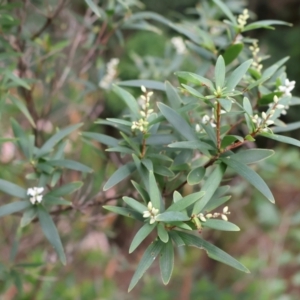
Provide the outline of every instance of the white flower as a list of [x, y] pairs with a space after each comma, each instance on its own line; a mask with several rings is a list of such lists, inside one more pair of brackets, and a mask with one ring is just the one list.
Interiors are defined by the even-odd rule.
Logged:
[[199, 124], [196, 124], [195, 126], [195, 130], [196, 132], [200, 132], [201, 130], [201, 128]]
[[279, 91], [283, 92], [284, 94], [284, 96], [292, 96], [291, 91], [294, 89], [295, 85], [296, 82], [294, 81], [289, 81], [289, 79], [285, 79], [284, 85], [282, 85], [278, 87]]
[[184, 42], [182, 38], [180, 37], [173, 37], [171, 40], [171, 42], [176, 50], [177, 54], [180, 54], [181, 55], [186, 53], [186, 47]]
[[28, 188], [27, 193], [27, 195], [31, 196], [29, 200], [33, 205], [37, 203], [41, 203], [42, 199], [43, 199], [43, 195], [40, 194], [44, 191], [44, 188], [42, 187], [35, 187], [33, 188]]
[[143, 217], [145, 218], [149, 218], [150, 216], [150, 224], [153, 224], [156, 220], [156, 216], [158, 215], [159, 211], [159, 209], [154, 208], [152, 203], [153, 202], [149, 201], [147, 207], [149, 209], [143, 212]]
[[202, 222], [206, 222], [206, 219], [202, 213], [201, 212], [198, 216], [199, 218]]
[[106, 69], [107, 73], [106, 74], [99, 83], [99, 86], [104, 89], [109, 89], [111, 84], [116, 77], [117, 75], [117, 67], [119, 63], [119, 59], [117, 58], [112, 58], [107, 64]]

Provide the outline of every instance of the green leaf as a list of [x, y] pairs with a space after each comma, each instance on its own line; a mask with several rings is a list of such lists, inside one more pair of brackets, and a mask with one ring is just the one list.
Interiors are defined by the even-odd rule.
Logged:
[[204, 167], [198, 167], [196, 168], [191, 170], [188, 175], [187, 177], [187, 181], [189, 185], [194, 185], [200, 183], [203, 178], [205, 174], [206, 170]]
[[159, 165], [155, 165], [154, 173], [157, 174], [158, 174], [162, 176], [170, 177], [174, 177], [175, 175], [170, 169], [164, 166]]
[[231, 92], [235, 89], [237, 85], [241, 80], [251, 65], [253, 60], [251, 59], [248, 60], [244, 62], [233, 71], [228, 78], [225, 87], [226, 85], [226, 92]]
[[125, 103], [133, 114], [133, 119], [139, 119], [140, 117], [139, 107], [137, 101], [130, 93], [116, 85], [113, 85], [113, 89], [112, 89]]
[[176, 89], [172, 86], [170, 82], [166, 81], [165, 84], [165, 89], [167, 96], [168, 101], [170, 105], [173, 109], [176, 109], [180, 107], [182, 102], [180, 97]]
[[217, 247], [197, 236], [183, 232], [181, 232], [177, 231], [178, 234], [182, 239], [187, 246], [191, 246], [203, 249], [207, 252], [208, 256], [213, 259], [228, 265], [241, 271], [248, 273], [250, 273], [249, 270], [235, 259], [225, 252]]
[[217, 165], [215, 169], [209, 176], [202, 187], [202, 191], [206, 193], [200, 201], [196, 203], [193, 209], [193, 214], [199, 214], [202, 210], [207, 204], [219, 186], [220, 183], [222, 179], [226, 169], [226, 166], [223, 164], [219, 164], [221, 165]]
[[132, 253], [145, 239], [153, 230], [156, 226], [155, 222], [154, 224], [145, 223], [136, 234], [132, 241], [129, 249], [129, 253]]
[[43, 206], [38, 206], [38, 216], [41, 226], [43, 233], [55, 250], [59, 258], [63, 265], [66, 265], [66, 259], [62, 243], [61, 242], [57, 229], [51, 217], [47, 211], [45, 210]]
[[203, 77], [200, 75], [194, 73], [188, 72], [175, 72], [175, 75], [179, 78], [197, 85], [204, 86], [208, 87], [212, 92], [214, 89], [213, 83], [208, 79]]
[[224, 1], [218, 0], [213, 0], [213, 1], [223, 12], [229, 19], [234, 25], [237, 25], [236, 17], [234, 16], [230, 10], [223, 2]]
[[31, 206], [32, 204], [28, 201], [17, 201], [19, 202], [14, 202], [1, 206], [0, 207], [0, 217], [1, 217], [12, 214], [16, 212], [22, 211], [23, 210]]
[[58, 143], [64, 138], [77, 129], [83, 125], [83, 123], [79, 123], [81, 124], [77, 124], [69, 126], [59, 131], [47, 140], [43, 146], [37, 151], [36, 156], [38, 158], [52, 151], [53, 147]]
[[273, 196], [268, 186], [258, 174], [246, 165], [238, 161], [231, 158], [222, 158], [224, 157], [220, 158], [227, 166], [231, 168], [238, 174], [243, 177], [258, 190], [271, 202], [274, 203], [275, 201]]
[[132, 209], [128, 208], [112, 206], [103, 206], [104, 209], [108, 210], [117, 214], [132, 218], [140, 221], [144, 222], [145, 220], [141, 214]]
[[148, 89], [151, 89], [156, 90], [165, 91], [165, 84], [159, 81], [151, 80], [139, 79], [137, 80], [130, 80], [117, 82], [117, 85], [124, 86], [135, 87], [139, 87], [140, 89], [142, 85]]
[[120, 182], [133, 173], [133, 172], [136, 168], [134, 163], [133, 162], [129, 162], [116, 170], [113, 174], [108, 180], [104, 186], [103, 189], [105, 191], [111, 188]]
[[155, 242], [151, 243], [144, 253], [134, 274], [131, 281], [128, 290], [129, 293], [134, 287], [146, 271], [151, 265], [154, 261], [157, 256], [161, 251], [163, 247], [164, 243], [163, 244], [160, 240]]
[[212, 127], [210, 123], [206, 124], [200, 123], [202, 124], [200, 124], [203, 129], [204, 129], [208, 136], [216, 147], [217, 144], [217, 138], [215, 129]]
[[37, 215], [37, 207], [32, 205], [32, 206], [27, 208], [24, 212], [21, 221], [20, 226], [23, 227], [24, 227], [30, 223]]
[[203, 209], [203, 211], [208, 212], [209, 212], [217, 208], [225, 203], [232, 198], [231, 197], [229, 194], [229, 196], [225, 196], [220, 198], [216, 197], [213, 196], [211, 200], [208, 203]]
[[242, 32], [247, 32], [245, 31], [253, 30], [261, 28], [273, 29], [275, 28], [270, 25], [279, 25], [292, 26], [292, 24], [287, 22], [276, 20], [262, 20], [264, 21], [259, 21], [249, 24], [243, 28]]
[[164, 244], [160, 253], [159, 260], [160, 269], [161, 273], [162, 281], [166, 286], [169, 282], [173, 271], [174, 265], [174, 250], [171, 239], [169, 239], [167, 243]]
[[152, 171], [150, 171], [149, 174], [149, 194], [152, 204], [154, 208], [159, 209], [160, 212], [162, 208], [161, 205], [161, 195], [156, 182], [155, 177]]
[[232, 101], [230, 99], [224, 98], [218, 98], [218, 102], [220, 103], [222, 107], [226, 112], [230, 112], [230, 111], [232, 107]]
[[24, 103], [20, 100], [14, 96], [13, 95], [9, 95], [9, 97], [13, 103], [23, 114], [34, 128], [36, 128], [35, 122], [34, 121], [28, 110], [28, 109]]
[[273, 150], [263, 149], [246, 149], [248, 150], [243, 150], [229, 156], [232, 158], [244, 164], [250, 164], [258, 162], [263, 160], [271, 156], [275, 153]]
[[300, 147], [300, 141], [290, 137], [279, 135], [277, 135], [269, 133], [260, 133], [260, 135], [277, 141], [292, 145], [299, 147]]
[[189, 195], [177, 200], [177, 201], [170, 205], [166, 211], [172, 212], [175, 211], [181, 211], [185, 209], [203, 197], [205, 193], [204, 191], [199, 191], [201, 192], [198, 192], [190, 194]]
[[[189, 221], [190, 219], [190, 217], [185, 213], [180, 212], [176, 211], [167, 211], [157, 215], [155, 219], [156, 221], [169, 222], [185, 221]], [[176, 203], [177, 205], [177, 202]]]
[[4, 73], [6, 74], [5, 75], [10, 79], [18, 86], [20, 86], [28, 90], [32, 89], [31, 88], [26, 82], [26, 81], [15, 75], [12, 72], [8, 71]]
[[181, 237], [179, 236], [177, 232], [179, 231], [171, 230], [169, 233], [170, 237], [174, 242], [177, 246], [178, 247], [184, 246], [185, 244]]
[[220, 55], [217, 60], [215, 68], [215, 73], [214, 71], [215, 76], [215, 79], [216, 89], [221, 88], [223, 88], [225, 80], [225, 72], [226, 74], [225, 63], [223, 57]]
[[131, 182], [144, 201], [146, 203], [148, 203], [150, 200], [149, 196], [146, 190], [140, 185], [136, 182], [132, 180]]
[[119, 142], [117, 139], [113, 138], [113, 137], [98, 133], [90, 132], [83, 132], [80, 134], [84, 137], [88, 138], [93, 139], [101, 143], [102, 144], [112, 147], [114, 147], [118, 146]]
[[182, 137], [188, 140], [194, 140], [198, 139], [194, 131], [188, 123], [175, 111], [171, 108], [162, 103], [158, 103], [158, 107], [166, 119], [172, 124], [174, 128], [178, 133], [182, 135]]
[[52, 165], [50, 166], [62, 167], [73, 170], [77, 170], [77, 171], [89, 173], [93, 172], [93, 169], [90, 168], [83, 164], [76, 161], [64, 159], [59, 159], [61, 160], [51, 160], [47, 161], [47, 164]]
[[300, 128], [300, 121], [296, 122], [295, 122], [287, 124], [284, 126], [272, 127], [272, 129], [273, 133], [288, 132], [294, 130], [296, 130]]
[[201, 151], [202, 150], [215, 150], [211, 145], [201, 141], [197, 140], [193, 140], [191, 141], [187, 141], [175, 142], [171, 144], [170, 144], [167, 146], [171, 148], [186, 149], [192, 149]]
[[243, 49], [244, 48], [244, 44], [240, 43], [235, 43], [237, 44], [231, 44], [225, 51], [223, 55], [223, 56], [225, 63], [226, 67], [228, 65], [236, 59], [239, 55]]
[[99, 9], [97, 5], [92, 1], [94, 0], [85, 0], [85, 1], [93, 12], [95, 13], [95, 15], [99, 17], [100, 18], [101, 18], [101, 14]]
[[15, 184], [5, 180], [1, 179], [0, 180], [0, 191], [12, 196], [23, 199], [24, 198], [27, 196], [27, 191], [21, 187]]
[[202, 226], [205, 227], [218, 230], [225, 231], [240, 231], [240, 228], [236, 225], [230, 222], [222, 220], [212, 219], [207, 219], [207, 221], [202, 223]]
[[170, 240], [169, 239], [168, 231], [165, 229], [164, 224], [160, 223], [158, 223], [157, 228], [157, 230], [158, 236], [162, 242], [166, 243]]
[[50, 194], [46, 194], [43, 198], [43, 204], [48, 205], [71, 205], [73, 204], [69, 201], [67, 201], [61, 198], [49, 195]]
[[190, 94], [193, 96], [203, 99], [205, 99], [204, 95], [203, 95], [195, 89], [187, 85], [182, 83], [183, 84], [181, 84], [184, 89]]
[[243, 100], [243, 107], [245, 111], [250, 117], [253, 116], [253, 112], [251, 103], [247, 97], [244, 97]]
[[77, 190], [82, 187], [83, 183], [78, 181], [79, 182], [74, 182], [63, 185], [57, 188], [50, 191], [47, 195], [50, 196], [54, 196], [58, 197], [71, 194]]
[[148, 208], [144, 205], [141, 203], [130, 197], [123, 196], [125, 197], [122, 198], [124, 202], [135, 210], [142, 214], [143, 214], [144, 211], [148, 211]]

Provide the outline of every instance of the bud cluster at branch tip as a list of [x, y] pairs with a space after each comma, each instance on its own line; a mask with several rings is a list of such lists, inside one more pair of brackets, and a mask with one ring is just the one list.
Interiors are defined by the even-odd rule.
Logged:
[[28, 196], [32, 196], [29, 199], [30, 201], [33, 205], [37, 203], [41, 203], [42, 199], [43, 199], [43, 195], [40, 195], [43, 193], [44, 189], [43, 187], [35, 187], [33, 188], [28, 188], [27, 193]]
[[145, 218], [149, 218], [150, 216], [150, 224], [152, 224], [156, 221], [156, 217], [159, 212], [159, 209], [154, 208], [152, 202], [150, 201], [147, 206], [148, 210], [147, 210], [143, 212], [143, 217]]

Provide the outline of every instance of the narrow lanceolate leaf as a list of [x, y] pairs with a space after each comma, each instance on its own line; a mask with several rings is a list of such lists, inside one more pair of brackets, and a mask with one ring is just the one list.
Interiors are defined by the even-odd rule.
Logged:
[[64, 159], [59, 159], [61, 160], [50, 160], [46, 163], [52, 166], [61, 167], [65, 168], [82, 172], [86, 173], [90, 173], [94, 170], [90, 168], [83, 164], [76, 161]]
[[243, 107], [245, 111], [250, 117], [253, 116], [253, 112], [251, 103], [247, 97], [244, 97], [243, 100]]
[[140, 118], [139, 107], [136, 99], [128, 92], [122, 88], [116, 85], [113, 85], [113, 90], [125, 103], [132, 113], [134, 117], [134, 119], [136, 119]]
[[59, 197], [52, 196], [48, 194], [46, 194], [43, 198], [43, 204], [47, 205], [45, 206], [58, 205], [71, 205], [73, 204], [69, 201], [67, 201]]
[[9, 95], [9, 97], [13, 103], [23, 114], [34, 128], [36, 128], [36, 126], [33, 119], [28, 110], [25, 104], [20, 100], [16, 97], [12, 95]]
[[109, 206], [103, 206], [103, 208], [117, 214], [132, 218], [140, 221], [143, 222], [145, 221], [145, 218], [143, 218], [142, 214], [130, 208], [125, 207]]
[[158, 90], [163, 91], [165, 91], [165, 87], [163, 82], [152, 80], [139, 79], [137, 80], [130, 80], [118, 82], [117, 85], [123, 86], [134, 87], [139, 87], [144, 86], [148, 89]]
[[58, 188], [52, 190], [46, 195], [50, 196], [54, 196], [58, 197], [71, 194], [77, 190], [82, 187], [83, 183], [81, 182], [73, 182], [64, 185]]
[[129, 249], [129, 253], [132, 253], [145, 239], [152, 231], [156, 226], [157, 223], [152, 224], [146, 223], [146, 225], [145, 223], [136, 234], [132, 241]]
[[64, 138], [77, 129], [83, 125], [83, 123], [78, 124], [72, 125], [61, 130], [56, 133], [46, 141], [44, 145], [37, 151], [36, 157], [40, 157], [52, 151], [53, 147], [58, 143]]
[[232, 14], [231, 10], [225, 5], [223, 1], [219, 0], [213, 0], [213, 1], [223, 12], [229, 19], [233, 24], [237, 25], [236, 17]]
[[12, 214], [16, 212], [22, 211], [23, 210], [31, 206], [32, 204], [28, 201], [17, 201], [19, 202], [14, 202], [1, 206], [0, 207], [0, 217], [1, 217]]
[[248, 269], [235, 259], [231, 256], [222, 250], [197, 236], [183, 232], [181, 232], [177, 231], [178, 235], [180, 236], [187, 246], [191, 246], [206, 250], [207, 253], [209, 257], [213, 259], [221, 262], [239, 270], [248, 273], [250, 273]]
[[164, 244], [160, 241], [155, 241], [148, 247], [144, 253], [136, 270], [133, 276], [129, 286], [128, 291], [129, 292], [133, 289], [143, 275], [151, 265], [154, 261], [159, 253], [160, 253], [162, 248]]
[[169, 240], [169, 235], [167, 230], [166, 229], [164, 224], [162, 223], [158, 223], [157, 228], [157, 233], [159, 238], [162, 242], [167, 243]]
[[84, 137], [96, 140], [97, 141], [102, 144], [112, 147], [114, 147], [118, 146], [119, 141], [118, 140], [114, 138], [103, 134], [91, 132], [83, 132], [80, 134]]
[[264, 21], [260, 21], [254, 22], [244, 27], [242, 32], [243, 32], [256, 29], [263, 28], [273, 29], [275, 28], [271, 25], [278, 25], [293, 26], [291, 25], [293, 24], [278, 20], [262, 20]]
[[30, 207], [28, 207], [24, 212], [21, 221], [20, 226], [23, 227], [24, 227], [30, 223], [37, 215], [37, 206], [30, 205], [32, 206]]
[[275, 153], [273, 150], [263, 149], [246, 149], [248, 150], [243, 150], [238, 152], [235, 154], [230, 155], [231, 158], [245, 164], [250, 164], [258, 162], [263, 160], [271, 156]]
[[122, 198], [125, 203], [135, 210], [142, 214], [143, 214], [144, 211], [148, 211], [148, 208], [144, 205], [141, 203], [130, 197], [125, 196]]
[[162, 249], [159, 256], [159, 262], [161, 273], [162, 281], [166, 286], [169, 282], [173, 271], [174, 265], [174, 250], [171, 239], [169, 239], [169, 241], [163, 245]]
[[186, 213], [175, 211], [167, 211], [157, 215], [155, 219], [157, 220], [155, 221], [169, 222], [186, 221], [187, 221], [191, 219]]
[[267, 133], [260, 133], [260, 135], [261, 135], [268, 138], [281, 142], [292, 145], [299, 147], [300, 147], [300, 141], [290, 137], [279, 135]]
[[160, 192], [157, 185], [155, 178], [155, 177], [152, 171], [150, 171], [149, 174], [149, 193], [150, 199], [154, 208], [161, 210], [161, 197]]
[[9, 195], [19, 198], [25, 198], [27, 193], [26, 190], [21, 187], [20, 187], [17, 185], [8, 181], [0, 179], [0, 191], [1, 191]]
[[201, 200], [199, 201], [194, 205], [193, 214], [199, 214], [202, 210], [207, 204], [219, 186], [220, 183], [222, 179], [226, 169], [226, 166], [223, 164], [219, 164], [221, 165], [217, 165], [216, 169], [210, 174], [208, 178], [205, 182], [201, 190], [205, 192], [205, 194]]
[[228, 78], [227, 82], [226, 83], [226, 88], [225, 92], [232, 92], [240, 81], [241, 81], [242, 77], [244, 76], [251, 65], [253, 60], [251, 59], [244, 62], [234, 70]]
[[221, 159], [227, 166], [231, 168], [238, 174], [243, 177], [266, 197], [270, 202], [274, 203], [275, 201], [273, 196], [272, 193], [267, 185], [259, 175], [254, 171], [246, 165], [238, 161], [231, 158], [221, 158]]
[[172, 212], [177, 211], [181, 211], [185, 209], [203, 197], [205, 193], [204, 191], [200, 191], [200, 192], [193, 193], [178, 200], [169, 206], [169, 207], [166, 211]]
[[221, 88], [223, 88], [225, 80], [225, 71], [226, 73], [225, 67], [225, 63], [223, 57], [220, 55], [217, 60], [215, 68], [215, 79], [216, 89]]
[[216, 150], [210, 144], [197, 140], [191, 141], [185, 141], [175, 142], [168, 145], [168, 147], [172, 148], [185, 149], [193, 149], [201, 151], [202, 150]]
[[236, 225], [230, 222], [222, 220], [212, 219], [207, 219], [207, 221], [202, 224], [203, 226], [209, 228], [224, 231], [240, 231], [240, 228]]
[[209, 88], [211, 91], [214, 90], [213, 84], [209, 79], [205, 78], [200, 75], [194, 73], [186, 72], [175, 72], [175, 76], [176, 74], [179, 78], [191, 83], [201, 86], [205, 86]]
[[206, 169], [203, 167], [197, 167], [190, 171], [190, 172], [187, 177], [187, 181], [189, 185], [194, 185], [200, 183], [203, 178], [205, 174]]
[[162, 103], [158, 103], [158, 107], [166, 119], [172, 124], [174, 128], [178, 133], [182, 135], [182, 137], [188, 140], [195, 140], [198, 138], [197, 137], [194, 131], [185, 119], [184, 119], [174, 110], [166, 105]]
[[165, 89], [167, 96], [168, 101], [170, 105], [173, 109], [176, 109], [180, 107], [182, 102], [180, 97], [177, 91], [170, 83], [171, 82], [166, 81], [165, 84]]
[[101, 15], [100, 11], [98, 7], [93, 1], [94, 0], [85, 0], [85, 1], [93, 12], [94, 12], [100, 19]]
[[62, 264], [66, 265], [66, 259], [62, 243], [61, 242], [57, 229], [51, 217], [47, 211], [45, 210], [43, 206], [39, 206], [38, 209], [38, 216], [41, 226], [43, 233], [55, 250]]
[[105, 191], [111, 188], [132, 174], [132, 173], [136, 168], [134, 163], [133, 162], [129, 162], [115, 171], [111, 177], [108, 180], [104, 186], [103, 189]]

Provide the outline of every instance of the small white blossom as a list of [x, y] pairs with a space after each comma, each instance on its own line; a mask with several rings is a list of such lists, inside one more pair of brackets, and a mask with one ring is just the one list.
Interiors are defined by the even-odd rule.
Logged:
[[30, 201], [33, 205], [37, 203], [41, 203], [42, 199], [43, 199], [43, 195], [40, 194], [43, 193], [44, 189], [43, 187], [35, 187], [33, 188], [28, 188], [27, 193], [27, 195], [32, 196], [29, 199]]
[[284, 85], [282, 85], [278, 87], [279, 91], [283, 92], [284, 94], [284, 96], [292, 96], [291, 91], [294, 89], [295, 85], [296, 82], [294, 81], [289, 81], [289, 79], [285, 79]]
[[145, 218], [149, 218], [150, 216], [150, 224], [153, 224], [156, 220], [156, 216], [158, 215], [159, 211], [159, 209], [154, 208], [152, 202], [150, 201], [147, 206], [148, 210], [147, 210], [143, 212], [143, 217]]
[[196, 132], [200, 132], [201, 130], [201, 128], [199, 124], [196, 124], [195, 126], [195, 130]]
[[177, 54], [180, 54], [181, 55], [186, 53], [186, 47], [184, 41], [181, 37], [173, 37], [171, 40], [171, 42], [176, 50]]
[[243, 27], [247, 24], [247, 20], [249, 17], [248, 9], [244, 9], [242, 14], [239, 15], [237, 21], [239, 25], [240, 28], [245, 28]]
[[119, 63], [119, 59], [117, 58], [113, 58], [107, 63], [106, 68], [106, 74], [101, 80], [99, 83], [99, 86], [104, 89], [109, 89], [114, 79], [116, 78], [117, 74], [117, 67]]

